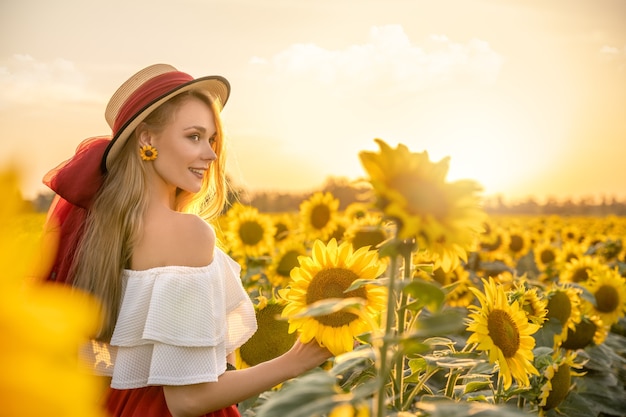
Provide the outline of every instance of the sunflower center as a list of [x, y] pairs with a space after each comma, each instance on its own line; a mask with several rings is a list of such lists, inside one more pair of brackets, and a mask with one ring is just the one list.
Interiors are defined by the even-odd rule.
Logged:
[[554, 262], [556, 258], [556, 256], [553, 250], [549, 249], [543, 249], [540, 254], [540, 258], [542, 263], [547, 264]]
[[559, 405], [566, 397], [568, 395], [571, 384], [571, 377], [570, 366], [567, 364], [561, 364], [558, 368], [551, 380], [552, 389], [546, 401], [546, 405], [542, 407], [546, 410], [551, 409]]
[[562, 324], [560, 325], [565, 325], [571, 315], [572, 306], [569, 298], [567, 294], [562, 291], [558, 291], [552, 296], [548, 302], [547, 308], [548, 310], [547, 316], [552, 318], [556, 318]]
[[516, 324], [511, 317], [506, 311], [495, 309], [489, 315], [487, 320], [489, 335], [495, 344], [503, 353], [504, 357], [509, 358], [513, 357], [518, 350], [520, 345], [520, 336], [518, 328]]
[[284, 277], [289, 277], [291, 270], [299, 264], [297, 259], [300, 254], [297, 250], [290, 250], [285, 253], [280, 260], [277, 266], [276, 270], [277, 274], [278, 274]]
[[276, 225], [275, 223], [276, 232], [274, 236], [274, 237], [276, 241], [280, 241], [284, 240], [287, 236], [289, 231], [287, 226], [283, 223], [277, 223]]
[[431, 215], [440, 221], [448, 215], [448, 207], [446, 199], [441, 187], [432, 182], [425, 181], [421, 178], [406, 173], [403, 175], [396, 175], [390, 182], [391, 187], [395, 189], [406, 198], [408, 204], [407, 210], [413, 214], [426, 215]]
[[509, 248], [511, 251], [516, 253], [522, 250], [524, 246], [524, 241], [522, 237], [518, 235], [513, 235], [510, 237], [510, 241]]
[[572, 275], [572, 281], [576, 283], [583, 282], [588, 281], [586, 280], [590, 277], [586, 268], [577, 268]]
[[311, 225], [316, 229], [323, 229], [327, 224], [330, 220], [331, 216], [331, 212], [328, 206], [323, 204], [320, 204], [313, 207], [311, 211]]
[[365, 246], [369, 246], [374, 247], [380, 243], [385, 240], [385, 235], [381, 230], [377, 229], [375, 230], [360, 230], [356, 232], [352, 240], [353, 247], [355, 250]]
[[[306, 301], [309, 305], [321, 300], [332, 298], [344, 298], [359, 297], [367, 300], [367, 293], [364, 287], [359, 288], [348, 292], [344, 292], [359, 276], [350, 270], [342, 268], [330, 268], [318, 272], [312, 280], [309, 285], [306, 297]], [[317, 321], [325, 325], [333, 327], [341, 327], [350, 323], [359, 317], [354, 314], [342, 311], [316, 317]]]
[[289, 325], [287, 321], [276, 319], [280, 315], [285, 305], [277, 304], [268, 304], [267, 306], [256, 312], [258, 328], [254, 334], [245, 344], [240, 347], [239, 353], [243, 361], [250, 366], [252, 366], [272, 359], [288, 351], [296, 340], [297, 334], [288, 332]]
[[613, 286], [607, 285], [601, 285], [597, 290], [594, 295], [595, 295], [597, 306], [597, 310], [603, 313], [609, 313], [615, 311], [619, 304], [619, 296], [616, 290]]
[[258, 223], [253, 221], [245, 221], [240, 224], [239, 231], [239, 236], [241, 240], [244, 245], [254, 246], [260, 242], [263, 238], [264, 230], [262, 226]]

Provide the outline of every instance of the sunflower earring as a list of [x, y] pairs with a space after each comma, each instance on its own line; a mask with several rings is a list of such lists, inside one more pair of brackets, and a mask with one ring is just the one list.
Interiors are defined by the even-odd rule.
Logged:
[[140, 146], [140, 151], [139, 151], [141, 159], [145, 161], [152, 161], [156, 159], [158, 155], [157, 149], [150, 145], [145, 145], [141, 147]]

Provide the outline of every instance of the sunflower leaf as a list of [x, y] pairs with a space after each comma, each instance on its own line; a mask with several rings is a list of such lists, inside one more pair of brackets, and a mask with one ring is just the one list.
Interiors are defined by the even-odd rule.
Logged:
[[438, 311], [444, 303], [445, 295], [444, 291], [438, 286], [432, 283], [419, 279], [414, 279], [409, 284], [404, 287], [402, 291], [406, 294], [416, 299], [418, 301], [407, 304], [407, 308], [417, 311], [426, 306], [430, 311]]
[[366, 305], [366, 301], [358, 297], [352, 297], [350, 298], [331, 298], [320, 300], [311, 304], [304, 310], [292, 316], [293, 318], [312, 317], [327, 315], [346, 309], [355, 309], [359, 310]]
[[455, 333], [459, 331], [463, 328], [463, 320], [464, 316], [457, 310], [445, 310], [427, 317], [420, 317], [415, 323], [413, 331], [412, 330], [409, 337], [416, 338], [425, 338]]
[[387, 286], [389, 281], [389, 278], [379, 278], [377, 279], [358, 279], [354, 280], [352, 284], [343, 292], [346, 293], [353, 291], [366, 285]]
[[284, 385], [282, 389], [268, 398], [258, 409], [257, 417], [291, 416], [290, 417], [308, 416], [312, 415], [308, 407], [317, 407], [317, 411], [325, 410], [330, 410], [334, 403], [333, 397], [338, 394], [338, 389], [335, 383], [335, 378], [324, 371], [316, 370], [295, 379]]

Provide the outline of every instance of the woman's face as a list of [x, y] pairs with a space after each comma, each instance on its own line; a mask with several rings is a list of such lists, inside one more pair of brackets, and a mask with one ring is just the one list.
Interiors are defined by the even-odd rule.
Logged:
[[200, 191], [203, 179], [210, 165], [216, 158], [216, 154], [213, 149], [216, 132], [214, 117], [211, 108], [200, 99], [192, 97], [183, 101], [173, 115], [171, 120], [161, 132], [152, 136], [152, 145], [157, 149], [158, 157], [153, 161], [155, 173], [165, 184], [194, 193]]

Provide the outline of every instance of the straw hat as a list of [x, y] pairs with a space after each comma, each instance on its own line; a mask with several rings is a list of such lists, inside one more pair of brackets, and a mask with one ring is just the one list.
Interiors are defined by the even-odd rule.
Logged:
[[110, 100], [105, 111], [105, 118], [112, 130], [113, 137], [104, 154], [101, 165], [102, 172], [106, 172], [135, 128], [153, 111], [167, 100], [180, 93], [193, 89], [200, 89], [219, 99], [222, 106], [226, 103], [230, 93], [230, 84], [223, 76], [207, 76], [194, 79], [193, 77], [167, 64], [156, 64], [143, 69], [135, 74], [119, 87]]

